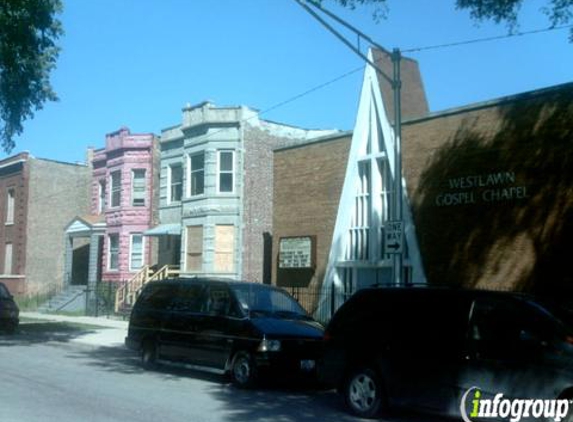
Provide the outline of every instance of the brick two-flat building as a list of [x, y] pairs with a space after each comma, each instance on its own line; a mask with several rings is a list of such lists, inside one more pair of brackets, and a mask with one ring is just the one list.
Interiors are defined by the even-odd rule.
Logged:
[[145, 265], [153, 263], [153, 248], [149, 239], [143, 236], [143, 232], [153, 225], [157, 217], [156, 197], [153, 193], [158, 181], [157, 156], [157, 138], [152, 134], [133, 134], [125, 127], [117, 131], [106, 135], [106, 147], [93, 151], [91, 160], [93, 169], [90, 180], [90, 202], [89, 213], [77, 215], [67, 226], [66, 285], [87, 285], [89, 291], [94, 291], [98, 282], [120, 283], [128, 280]]
[[26, 296], [37, 295], [47, 295], [62, 287], [64, 270], [64, 229], [73, 216], [83, 212], [88, 208], [89, 198], [87, 193], [90, 180], [90, 170], [87, 165], [65, 163], [36, 158], [28, 153], [22, 153], [0, 161], [0, 281], [4, 282], [13, 294]]

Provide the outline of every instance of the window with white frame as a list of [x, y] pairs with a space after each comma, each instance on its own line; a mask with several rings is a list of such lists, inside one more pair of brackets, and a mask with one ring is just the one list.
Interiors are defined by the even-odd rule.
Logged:
[[234, 151], [224, 150], [218, 152], [218, 165], [217, 172], [218, 176], [217, 181], [218, 193], [232, 193], [234, 190]]
[[130, 244], [130, 271], [136, 271], [140, 269], [144, 264], [144, 247], [145, 247], [143, 235], [139, 233], [131, 235]]
[[99, 181], [98, 186], [98, 214], [104, 213], [105, 209], [105, 190], [106, 184], [104, 179], [103, 179]]
[[174, 164], [169, 167], [169, 181], [168, 179], [169, 187], [169, 202], [176, 202], [181, 201], [183, 189], [183, 172], [181, 164]]
[[4, 265], [4, 274], [12, 274], [13, 270], [13, 247], [12, 243], [7, 243], [5, 244]]
[[132, 206], [145, 206], [146, 198], [146, 169], [133, 169], [132, 172]]
[[189, 158], [189, 196], [195, 196], [200, 195], [204, 193], [204, 174], [205, 156], [204, 151], [200, 153], [191, 155]]
[[119, 207], [121, 204], [121, 171], [118, 170], [111, 173], [110, 176], [110, 187], [111, 185], [110, 194], [110, 207]]
[[119, 269], [119, 234], [115, 233], [113, 234], [109, 234], [108, 239], [108, 269], [113, 271]]
[[6, 224], [13, 224], [14, 222], [15, 204], [15, 189], [8, 189], [7, 194], [6, 218], [5, 221]]

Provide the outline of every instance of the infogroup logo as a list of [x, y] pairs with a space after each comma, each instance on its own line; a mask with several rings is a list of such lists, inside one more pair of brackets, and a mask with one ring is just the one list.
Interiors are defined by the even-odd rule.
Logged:
[[[518, 422], [525, 418], [534, 418], [549, 421], [552, 419], [556, 422], [560, 422], [568, 413], [571, 402], [567, 399], [548, 400], [536, 399], [506, 399], [502, 393], [496, 394], [493, 399], [483, 399], [480, 388], [474, 386], [467, 390], [462, 397], [460, 407], [460, 411], [462, 418], [465, 422], [472, 422], [489, 418], [500, 419], [508, 419], [512, 422]], [[468, 413], [468, 399], [470, 404]]]

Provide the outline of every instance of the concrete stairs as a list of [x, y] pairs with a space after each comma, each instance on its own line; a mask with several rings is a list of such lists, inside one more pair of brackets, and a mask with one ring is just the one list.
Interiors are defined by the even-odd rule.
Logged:
[[78, 313], [85, 312], [86, 302], [86, 295], [85, 291], [88, 286], [80, 285], [72, 285], [67, 287], [62, 291], [54, 296], [38, 308], [38, 312], [48, 313], [53, 312], [65, 312]]

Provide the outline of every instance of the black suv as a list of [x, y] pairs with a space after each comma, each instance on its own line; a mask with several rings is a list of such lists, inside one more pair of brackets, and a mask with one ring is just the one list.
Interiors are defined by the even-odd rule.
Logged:
[[262, 284], [223, 280], [194, 278], [152, 282], [145, 286], [132, 311], [126, 341], [127, 347], [141, 352], [142, 364], [147, 367], [151, 366], [159, 359], [179, 362], [208, 369], [229, 373], [235, 385], [242, 387], [252, 386], [261, 373], [273, 370], [289, 375], [297, 373], [314, 375], [322, 343], [323, 327], [311, 318], [299, 304], [282, 289]]
[[0, 329], [9, 333], [15, 332], [18, 326], [19, 322], [19, 310], [12, 296], [4, 284], [0, 282]]
[[570, 309], [524, 295], [500, 292], [413, 287], [376, 287], [359, 291], [337, 311], [325, 332], [325, 354], [319, 368], [319, 378], [328, 386], [339, 388], [350, 411], [362, 417], [373, 417], [388, 406], [404, 407], [459, 417], [468, 409], [477, 411], [475, 401], [498, 397], [487, 404], [497, 406], [505, 398], [549, 400], [573, 398], [573, 317]]

